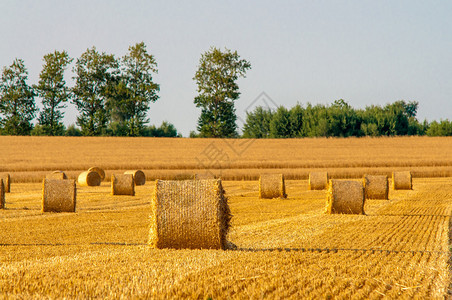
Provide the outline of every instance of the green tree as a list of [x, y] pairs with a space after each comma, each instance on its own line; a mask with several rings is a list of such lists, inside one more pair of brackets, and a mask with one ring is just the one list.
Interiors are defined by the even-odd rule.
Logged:
[[[159, 85], [153, 82], [153, 73], [158, 73], [157, 64], [153, 55], [148, 53], [144, 41], [128, 48], [130, 52], [121, 59], [121, 74], [119, 82], [116, 88], [116, 94], [112, 99], [110, 107], [112, 114], [112, 120], [122, 123], [126, 130], [126, 135], [131, 136], [137, 136], [141, 135], [145, 124], [150, 121], [146, 118], [146, 114], [149, 109], [149, 104], [156, 101], [158, 98]], [[121, 124], [117, 125], [121, 128]]]
[[270, 137], [273, 138], [288, 138], [292, 137], [291, 115], [289, 111], [284, 107], [280, 106], [276, 111], [274, 114], [272, 119], [270, 123]]
[[38, 120], [40, 125], [42, 126], [41, 131], [46, 135], [64, 135], [64, 126], [61, 121], [65, 113], [60, 111], [67, 106], [65, 104], [71, 96], [70, 88], [67, 87], [64, 78], [64, 73], [68, 66], [73, 60], [73, 59], [69, 57], [66, 51], [61, 52], [55, 51], [56, 52], [45, 55], [43, 68], [39, 76], [40, 80], [34, 87], [37, 93], [42, 99], [43, 108], [40, 113]]
[[243, 132], [243, 138], [266, 138], [270, 137], [270, 123], [273, 117], [273, 112], [260, 106], [255, 108], [253, 112], [247, 112], [246, 123], [245, 121]]
[[88, 136], [100, 135], [105, 133], [109, 119], [109, 112], [107, 108], [107, 101], [116, 93], [115, 88], [117, 85], [118, 67], [118, 63], [114, 56], [104, 52], [100, 54], [94, 47], [86, 50], [76, 62], [74, 69], [75, 77], [75, 85], [72, 90], [74, 95], [72, 101], [76, 106], [80, 114], [77, 118], [77, 123], [81, 128], [83, 135]]
[[217, 48], [213, 47], [202, 55], [194, 79], [198, 87], [198, 95], [194, 100], [195, 105], [202, 109], [197, 128], [201, 137], [233, 137], [237, 136], [237, 132], [236, 117], [234, 103], [240, 96], [239, 88], [236, 82], [239, 77], [245, 77], [246, 71], [251, 68], [251, 63], [241, 58], [236, 51], [232, 52], [226, 48], [224, 52]]
[[3, 127], [3, 133], [11, 135], [29, 135], [33, 127], [31, 120], [35, 117], [36, 109], [34, 98], [35, 94], [32, 87], [27, 84], [28, 73], [23, 60], [21, 59], [15, 59], [12, 65], [7, 68], [3, 68], [2, 76], [0, 82], [0, 112], [3, 117], [0, 121], [0, 123]]
[[452, 121], [450, 121], [446, 119], [447, 120], [441, 120], [440, 122], [434, 121], [429, 124], [429, 128], [427, 129], [426, 134], [429, 136], [452, 136]]

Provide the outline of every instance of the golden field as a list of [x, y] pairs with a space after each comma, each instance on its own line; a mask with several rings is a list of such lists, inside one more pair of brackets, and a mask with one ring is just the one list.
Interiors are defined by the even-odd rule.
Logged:
[[[450, 220], [452, 204], [452, 138], [314, 139], [288, 140], [251, 140], [242, 152], [227, 144], [228, 140], [180, 139], [64, 138], [0, 137], [2, 171], [10, 173], [13, 181], [10, 194], [6, 194], [6, 210], [0, 210], [0, 295], [4, 298], [164, 298], [357, 298], [448, 298], [450, 281]], [[128, 169], [142, 168], [150, 179], [157, 177], [182, 177], [204, 170], [198, 164], [207, 163], [207, 157], [220, 157], [216, 147], [228, 155], [211, 161], [228, 168], [214, 170], [225, 176], [224, 186], [233, 217], [229, 240], [238, 246], [238, 250], [158, 250], [147, 247], [151, 198], [155, 184], [150, 180], [143, 186], [136, 186], [136, 196], [111, 196], [108, 179], [99, 187], [79, 187], [77, 191], [77, 213], [41, 213], [41, 179], [50, 170], [63, 169], [74, 178], [80, 172], [93, 165], [99, 165], [107, 170], [107, 176]], [[363, 173], [388, 174], [393, 170], [413, 170], [413, 191], [390, 191], [388, 200], [368, 200], [365, 206], [366, 215], [324, 215], [325, 191], [309, 191], [306, 177], [310, 170], [328, 170], [334, 176], [360, 178]], [[292, 179], [286, 181], [287, 199], [259, 200], [257, 177], [262, 172], [282, 172]]]

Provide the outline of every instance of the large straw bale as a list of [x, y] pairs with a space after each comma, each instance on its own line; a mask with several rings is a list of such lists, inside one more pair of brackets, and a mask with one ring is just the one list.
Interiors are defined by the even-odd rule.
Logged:
[[206, 173], [198, 173], [194, 174], [193, 179], [197, 180], [210, 179], [216, 179], [215, 175], [213, 173], [209, 172], [204, 172]]
[[411, 190], [412, 188], [412, 176], [410, 171], [400, 171], [398, 172], [393, 172], [392, 175], [392, 182], [394, 190]]
[[128, 170], [130, 171], [125, 171], [124, 174], [132, 174], [135, 182], [135, 185], [140, 186], [140, 185], [144, 185], [146, 181], [146, 177], [143, 171], [139, 170]]
[[286, 198], [287, 196], [285, 189], [285, 182], [283, 174], [264, 174], [260, 176], [259, 183], [259, 198], [263, 199], [282, 198]]
[[310, 190], [323, 190], [328, 188], [328, 172], [311, 172], [309, 175], [308, 185]]
[[11, 182], [10, 174], [6, 173], [5, 173], [1, 175], [0, 178], [3, 179], [5, 191], [5, 193], [10, 193], [11, 189], [10, 190]]
[[101, 179], [100, 174], [94, 171], [84, 171], [86, 172], [82, 172], [78, 177], [78, 183], [82, 186], [99, 186], [101, 183]]
[[76, 185], [75, 180], [67, 179], [43, 179], [42, 204], [42, 212], [75, 212], [76, 206]]
[[229, 207], [223, 189], [221, 180], [200, 180], [170, 181], [156, 180], [154, 192], [154, 196], [151, 202], [152, 209], [149, 241], [150, 247], [161, 248], [174, 248], [179, 249], [183, 248], [196, 249], [228, 249], [230, 244], [226, 239], [230, 224], [231, 217]]
[[111, 177], [111, 194], [114, 195], [127, 195], [134, 196], [135, 194], [135, 185], [134, 178], [132, 174], [116, 174], [118, 175], [113, 174]]
[[67, 179], [67, 178], [66, 174], [62, 171], [57, 170], [59, 171], [54, 171], [51, 173], [46, 175], [46, 178], [49, 179]]
[[331, 214], [364, 214], [364, 205], [365, 201], [364, 194], [364, 188], [361, 182], [345, 180], [330, 180], [327, 194], [326, 213]]
[[0, 209], [4, 209], [5, 207], [5, 187], [4, 182], [2, 178], [0, 178]]
[[89, 171], [93, 171], [98, 173], [101, 179], [101, 181], [105, 179], [105, 172], [102, 168], [96, 167], [92, 167], [87, 170]]
[[385, 175], [365, 175], [363, 179], [364, 186], [365, 192], [365, 198], [368, 199], [383, 199], [387, 200], [388, 198], [389, 187], [388, 186], [388, 177]]

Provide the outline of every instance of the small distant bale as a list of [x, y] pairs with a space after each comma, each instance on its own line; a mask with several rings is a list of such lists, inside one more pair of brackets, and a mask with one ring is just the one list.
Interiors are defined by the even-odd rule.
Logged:
[[149, 238], [149, 245], [154, 248], [199, 249], [228, 249], [234, 245], [226, 240], [231, 217], [229, 208], [220, 179], [215, 180], [198, 180], [170, 181], [156, 180], [154, 194], [151, 203], [152, 210], [151, 215], [151, 222]]
[[67, 179], [43, 179], [42, 204], [42, 212], [75, 212], [76, 208], [76, 185], [75, 180]]
[[100, 174], [94, 171], [84, 171], [86, 172], [82, 172], [78, 177], [78, 183], [82, 186], [99, 186], [101, 183], [101, 179]]
[[311, 172], [309, 175], [308, 185], [310, 190], [323, 190], [328, 188], [328, 172]]
[[10, 193], [10, 189], [11, 181], [10, 174], [2, 174], [0, 177], [2, 180], [3, 178], [5, 193]]
[[111, 194], [114, 195], [127, 195], [134, 196], [135, 194], [135, 185], [134, 178], [132, 174], [120, 174], [114, 175], [114, 173], [111, 177]]
[[57, 170], [59, 171], [54, 171], [51, 173], [46, 175], [46, 179], [67, 179], [67, 175], [62, 171]]
[[365, 198], [368, 199], [382, 199], [387, 200], [388, 198], [389, 187], [388, 186], [388, 177], [385, 175], [365, 175], [363, 179], [364, 188], [365, 192]]
[[392, 175], [392, 179], [393, 189], [396, 190], [411, 190], [412, 188], [412, 176], [410, 171], [401, 171], [397, 172], [393, 172]]
[[130, 171], [125, 171], [124, 174], [129, 174], [133, 175], [134, 181], [135, 181], [135, 185], [139, 186], [144, 185], [146, 181], [146, 177], [143, 171], [139, 170], [128, 170]]
[[262, 174], [259, 179], [259, 198], [263, 199], [282, 198], [286, 198], [287, 196], [285, 188], [285, 182], [283, 174]]
[[206, 173], [198, 173], [194, 174], [193, 179], [196, 180], [212, 179], [216, 179], [215, 175], [213, 173], [209, 172], [204, 172]]
[[6, 204], [5, 197], [5, 186], [4, 182], [2, 178], [0, 178], [0, 209], [5, 209], [5, 202]]
[[330, 180], [327, 194], [326, 213], [329, 214], [364, 214], [364, 205], [365, 201], [364, 194], [364, 188], [361, 182], [345, 180]]
[[87, 170], [89, 171], [93, 171], [98, 173], [101, 179], [102, 182], [105, 178], [105, 172], [102, 168], [96, 167], [92, 167]]

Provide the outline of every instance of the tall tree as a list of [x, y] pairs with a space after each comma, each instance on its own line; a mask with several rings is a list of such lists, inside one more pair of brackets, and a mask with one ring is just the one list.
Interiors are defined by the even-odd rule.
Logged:
[[146, 123], [150, 121], [146, 118], [146, 114], [149, 109], [149, 104], [156, 101], [158, 98], [159, 85], [153, 82], [153, 73], [158, 73], [157, 64], [153, 55], [148, 53], [144, 41], [133, 46], [129, 47], [129, 53], [122, 58], [121, 63], [121, 72], [120, 81], [116, 87], [116, 95], [110, 103], [113, 120], [124, 123], [128, 136], [136, 136], [141, 135]]
[[3, 117], [0, 122], [3, 127], [4, 133], [12, 135], [29, 135], [33, 127], [31, 120], [35, 117], [36, 109], [34, 98], [35, 94], [32, 87], [27, 84], [28, 72], [22, 59], [15, 59], [12, 65], [7, 68], [3, 68], [2, 76], [0, 82], [0, 112]]
[[118, 73], [118, 63], [114, 56], [104, 52], [100, 54], [94, 47], [85, 51], [77, 60], [73, 71], [75, 72], [75, 85], [73, 88], [74, 97], [72, 101], [76, 106], [80, 114], [77, 118], [77, 123], [81, 128], [83, 135], [91, 136], [105, 133], [107, 124], [109, 119], [109, 113], [107, 107], [107, 102], [109, 98], [114, 93], [115, 79]]
[[73, 60], [73, 59], [69, 57], [66, 51], [61, 52], [55, 51], [56, 52], [45, 55], [43, 59], [44, 63], [43, 68], [39, 76], [40, 80], [34, 87], [37, 93], [42, 99], [43, 108], [40, 113], [38, 121], [42, 128], [43, 132], [47, 135], [62, 135], [64, 132], [64, 126], [61, 121], [65, 113], [60, 110], [66, 107], [66, 103], [71, 96], [70, 88], [67, 87], [64, 78], [64, 73], [68, 66]]
[[201, 137], [233, 137], [237, 136], [236, 114], [235, 113], [234, 101], [238, 99], [240, 94], [238, 86], [236, 82], [239, 77], [245, 77], [246, 71], [251, 68], [251, 63], [241, 58], [236, 51], [232, 52], [226, 48], [224, 52], [217, 48], [211, 46], [210, 50], [202, 54], [197, 71], [194, 78], [198, 87], [198, 95], [194, 100], [195, 105], [202, 109], [201, 114], [198, 120], [198, 128]]

